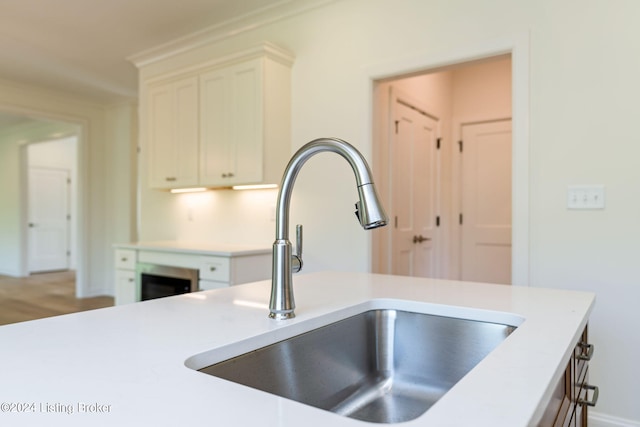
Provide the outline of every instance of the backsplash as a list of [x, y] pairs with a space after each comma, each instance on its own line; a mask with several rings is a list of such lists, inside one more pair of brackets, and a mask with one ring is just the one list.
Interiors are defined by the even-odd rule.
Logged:
[[174, 210], [177, 218], [176, 231], [176, 239], [182, 241], [231, 243], [238, 244], [263, 244], [267, 247], [273, 243], [275, 228], [275, 209], [278, 190], [246, 190], [242, 191], [224, 190], [209, 191], [200, 193], [188, 193], [171, 195], [175, 200]]

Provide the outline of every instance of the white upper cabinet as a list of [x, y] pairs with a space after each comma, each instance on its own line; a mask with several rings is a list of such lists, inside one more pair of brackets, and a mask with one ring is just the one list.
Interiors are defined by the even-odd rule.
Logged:
[[194, 77], [188, 77], [150, 88], [148, 99], [148, 134], [150, 142], [149, 147], [149, 156], [150, 186], [154, 188], [170, 188], [194, 186], [198, 184], [198, 164], [197, 160], [198, 152], [198, 80]]
[[257, 48], [228, 57], [194, 66], [148, 82], [143, 82], [145, 89], [141, 109], [143, 134], [146, 130], [146, 141], [150, 188], [165, 189], [194, 186], [221, 187], [244, 184], [278, 184], [290, 155], [290, 129], [291, 119], [290, 70], [293, 57], [267, 43]]
[[263, 95], [262, 91], [263, 59], [257, 59], [219, 70], [215, 70], [200, 76], [201, 97], [200, 102], [201, 109], [200, 136], [200, 169], [202, 181], [214, 186], [220, 186], [250, 183], [260, 183], [263, 178]]

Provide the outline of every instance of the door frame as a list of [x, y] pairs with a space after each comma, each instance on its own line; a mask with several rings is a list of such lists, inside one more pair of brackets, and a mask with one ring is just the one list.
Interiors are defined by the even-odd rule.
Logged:
[[[366, 129], [366, 139], [373, 142], [372, 150], [373, 156], [374, 174], [382, 193], [388, 189], [389, 168], [385, 165], [380, 136], [385, 135], [386, 125], [379, 122], [375, 102], [377, 81], [386, 80], [420, 74], [464, 63], [510, 54], [512, 62], [512, 123], [513, 127], [512, 158], [512, 285], [527, 286], [531, 284], [530, 259], [530, 227], [529, 126], [530, 109], [529, 104], [530, 93], [529, 86], [529, 53], [530, 37], [527, 32], [470, 46], [465, 45], [447, 49], [437, 53], [430, 52], [408, 58], [398, 58], [380, 65], [373, 65], [364, 70], [367, 79], [369, 114], [370, 121]], [[380, 248], [384, 245], [384, 235], [373, 233], [369, 238], [369, 270], [372, 270], [373, 260], [384, 262]]]
[[[87, 295], [89, 270], [87, 253], [89, 234], [89, 225], [86, 214], [89, 210], [89, 202], [87, 195], [86, 184], [89, 180], [89, 154], [86, 144], [88, 137], [89, 124], [87, 119], [54, 114], [36, 110], [10, 107], [4, 104], [0, 106], [0, 111], [10, 114], [26, 116], [38, 120], [48, 120], [65, 123], [75, 127], [77, 131], [54, 135], [53, 138], [73, 136], [77, 137], [76, 147], [77, 177], [77, 233], [74, 244], [77, 252], [76, 257], [76, 297], [81, 298]], [[19, 183], [20, 199], [20, 216], [21, 220], [20, 233], [20, 261], [19, 269], [20, 275], [24, 277], [28, 275], [27, 255], [28, 223], [26, 214], [27, 204], [26, 195], [28, 180], [27, 145], [38, 141], [27, 140], [20, 143], [19, 165], [20, 171]]]

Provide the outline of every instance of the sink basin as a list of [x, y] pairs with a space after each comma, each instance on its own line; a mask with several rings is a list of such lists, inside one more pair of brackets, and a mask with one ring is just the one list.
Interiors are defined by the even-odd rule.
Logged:
[[426, 411], [514, 330], [514, 326], [395, 310], [382, 309], [368, 311], [198, 370], [204, 373], [355, 419], [379, 423], [395, 423], [412, 420]]

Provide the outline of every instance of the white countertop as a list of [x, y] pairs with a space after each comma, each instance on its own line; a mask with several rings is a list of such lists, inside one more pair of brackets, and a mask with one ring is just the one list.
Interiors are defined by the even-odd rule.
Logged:
[[253, 343], [268, 344], [368, 309], [387, 307], [465, 318], [519, 324], [514, 332], [422, 416], [402, 426], [526, 426], [535, 421], [546, 404], [587, 321], [595, 297], [591, 293], [366, 274], [328, 272], [294, 276], [297, 318], [278, 322], [267, 318], [270, 280], [222, 289], [195, 293], [0, 327], [0, 380], [0, 425], [23, 426], [201, 426], [364, 426], [361, 422], [206, 375], [184, 366], [187, 358], [191, 366], [207, 364]]
[[242, 245], [223, 243], [190, 242], [186, 241], [149, 241], [147, 242], [125, 243], [113, 245], [116, 248], [130, 249], [163, 252], [223, 256], [227, 257], [266, 254], [270, 254], [272, 250], [271, 246], [253, 245]]

